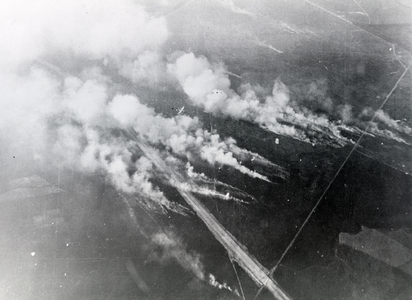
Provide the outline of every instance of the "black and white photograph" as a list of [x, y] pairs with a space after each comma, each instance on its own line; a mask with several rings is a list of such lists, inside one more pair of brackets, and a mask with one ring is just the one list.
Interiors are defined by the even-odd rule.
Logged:
[[399, 300], [412, 300], [412, 0], [0, 0], [0, 300]]

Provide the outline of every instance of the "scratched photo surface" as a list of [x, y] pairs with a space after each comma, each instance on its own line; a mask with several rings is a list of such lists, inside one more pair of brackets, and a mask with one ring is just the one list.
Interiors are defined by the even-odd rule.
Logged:
[[0, 300], [108, 299], [186, 300], [199, 299], [404, 300], [412, 298], [412, 62], [412, 2], [408, 0], [138, 0], [38, 0], [1, 1], [0, 7]]

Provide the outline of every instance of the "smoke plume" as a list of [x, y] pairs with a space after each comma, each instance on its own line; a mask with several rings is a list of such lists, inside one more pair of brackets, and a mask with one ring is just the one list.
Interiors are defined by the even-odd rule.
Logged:
[[153, 252], [149, 259], [153, 260], [162, 261], [167, 261], [173, 259], [177, 261], [182, 267], [196, 275], [197, 279], [203, 280], [205, 279], [204, 268], [201, 259], [200, 255], [194, 252], [189, 252], [186, 245], [183, 242], [177, 235], [170, 231], [166, 231], [164, 232], [155, 234], [152, 238], [153, 243], [156, 245], [162, 246], [163, 252], [159, 253]]
[[[257, 85], [258, 89], [249, 84], [243, 84], [240, 89], [241, 94], [236, 93], [231, 87], [228, 73], [230, 73], [222, 63], [210, 63], [204, 56], [197, 57], [192, 53], [185, 53], [179, 55], [173, 62], [168, 64], [168, 71], [177, 79], [190, 102], [196, 106], [203, 108], [205, 112], [253, 122], [266, 129], [275, 133], [291, 137], [314, 144], [326, 144], [336, 147], [340, 147], [353, 142], [342, 135], [341, 130], [351, 130], [350, 125], [359, 126], [361, 130], [365, 127], [359, 118], [354, 119], [349, 105], [339, 105], [335, 107], [332, 100], [327, 94], [327, 84], [326, 79], [319, 79], [304, 86], [294, 88], [293, 93], [278, 77], [274, 82], [271, 94], [261, 94], [265, 91]], [[392, 120], [387, 114], [378, 111], [376, 120], [396, 131], [408, 132], [410, 135], [410, 128], [403, 126], [401, 130], [396, 121]], [[402, 142], [403, 140], [396, 132], [388, 130], [379, 130], [372, 126], [372, 131], [390, 139]]]

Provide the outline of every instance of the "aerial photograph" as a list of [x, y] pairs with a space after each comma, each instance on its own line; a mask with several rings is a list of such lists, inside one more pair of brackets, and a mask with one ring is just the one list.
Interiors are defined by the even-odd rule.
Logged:
[[0, 300], [397, 300], [412, 300], [412, 0], [2, 0], [0, 10]]

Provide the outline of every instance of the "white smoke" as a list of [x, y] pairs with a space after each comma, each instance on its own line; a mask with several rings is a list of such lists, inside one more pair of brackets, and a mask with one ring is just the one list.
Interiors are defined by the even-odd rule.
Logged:
[[[376, 111], [369, 107], [366, 107], [360, 112], [358, 117], [353, 121], [356, 125], [358, 127], [369, 132], [375, 136], [379, 136], [385, 138], [399, 142], [400, 143], [411, 144], [404, 139], [405, 135], [411, 136], [412, 132], [412, 128], [410, 127], [401, 120], [395, 120], [387, 113], [380, 109]], [[373, 118], [374, 122], [370, 122]]]
[[141, 103], [137, 97], [130, 95], [116, 96], [109, 105], [109, 110], [113, 117], [123, 126], [132, 126], [135, 131], [152, 143], [160, 143], [170, 148], [175, 154], [184, 156], [191, 160], [196, 156], [206, 161], [212, 165], [217, 163], [229, 166], [249, 176], [270, 182], [268, 178], [243, 166], [233, 155], [229, 148], [236, 143], [233, 139], [222, 140], [218, 134], [212, 134], [206, 130], [201, 129], [201, 125], [198, 119], [183, 115], [179, 115], [173, 118], [167, 118], [155, 113], [154, 110]]
[[216, 178], [212, 179], [207, 176], [203, 173], [198, 173], [194, 171], [194, 167], [188, 162], [185, 167], [186, 169], [186, 173], [192, 182], [196, 185], [198, 190], [204, 191], [203, 195], [212, 195], [218, 193], [217, 197], [224, 200], [234, 200], [242, 202], [248, 202], [248, 200], [256, 201], [256, 198], [249, 194], [233, 186], [218, 180]]
[[253, 17], [255, 17], [255, 14], [251, 12], [236, 5], [233, 1], [234, 0], [220, 0], [219, 3], [220, 3], [226, 8], [237, 14], [241, 14], [246, 15]]
[[209, 276], [209, 284], [217, 288], [221, 289], [225, 289], [236, 294], [236, 295], [240, 297], [240, 295], [236, 288], [231, 288], [228, 284], [224, 282], [225, 283], [220, 283], [213, 274], [210, 273]]
[[196, 194], [205, 196], [213, 198], [216, 198], [227, 201], [233, 201], [241, 203], [245, 203], [247, 202], [234, 196], [229, 193], [229, 192], [225, 194], [221, 193], [218, 191], [211, 189], [207, 187], [201, 186], [195, 184], [185, 183], [181, 183], [176, 187], [179, 189], [185, 191], [191, 192]]
[[412, 128], [406, 125], [400, 120], [395, 120], [387, 113], [380, 109], [376, 113], [376, 120], [381, 122], [387, 126], [388, 127], [397, 131], [397, 132], [404, 133], [410, 135], [412, 132]]
[[64, 118], [61, 122], [66, 122], [71, 118], [83, 122], [94, 122], [103, 110], [107, 97], [107, 86], [101, 83], [103, 77], [95, 72], [82, 74], [88, 83], [83, 84], [78, 78], [67, 78], [63, 84], [52, 75], [33, 65], [35, 59], [43, 65], [52, 66], [53, 71], [64, 76], [68, 74], [40, 59], [41, 57], [61, 57], [67, 68], [78, 68], [78, 61], [84, 59], [91, 61], [103, 59], [109, 60], [120, 69], [125, 65], [147, 53], [156, 51], [167, 39], [168, 33], [165, 18], [153, 18], [147, 14], [143, 8], [132, 1], [82, 1], [45, 0], [35, 1], [15, 0], [17, 1], [1, 1], [0, 6], [0, 38], [2, 42], [0, 46], [0, 92], [2, 107], [0, 114], [2, 144], [18, 145], [19, 151], [28, 150], [39, 159], [46, 150], [45, 142], [49, 138], [47, 131], [51, 119]]
[[338, 113], [343, 123], [347, 124], [351, 124], [354, 120], [353, 117], [352, 106], [346, 104], [338, 107]]
[[252, 42], [259, 46], [267, 48], [277, 53], [285, 53], [282, 51], [270, 44], [265, 41], [261, 40], [256, 37], [254, 42]]
[[[60, 55], [68, 60], [64, 63], [70, 68], [76, 68], [79, 60], [95, 61], [104, 60], [119, 69], [120, 74], [131, 63], [139, 59], [142, 71], [138, 78], [153, 76], [145, 71], [157, 56], [156, 51], [165, 41], [168, 35], [165, 19], [150, 17], [142, 7], [129, 0], [118, 3], [114, 1], [42, 1], [17, 1], [0, 3], [0, 37], [3, 41], [0, 47], [0, 93], [3, 108], [0, 114], [2, 146], [8, 144], [31, 154], [38, 160], [53, 161], [61, 165], [86, 171], [101, 171], [106, 173], [110, 181], [122, 192], [136, 196], [147, 202], [149, 198], [158, 210], [167, 208], [184, 214], [184, 208], [174, 204], [167, 199], [160, 190], [151, 183], [152, 175], [151, 168], [143, 158], [133, 161], [124, 141], [107, 133], [120, 124], [111, 115], [119, 116], [122, 121], [128, 123], [127, 112], [134, 109], [133, 103], [124, 103], [131, 106], [121, 111], [113, 111], [109, 105], [113, 93], [109, 78], [102, 73], [101, 67], [92, 67], [81, 70], [79, 77], [71, 76], [57, 67], [44, 61], [41, 57]], [[32, 63], [36, 61], [65, 78], [61, 80]]]
[[139, 54], [137, 58], [133, 60], [124, 60], [119, 69], [119, 73], [126, 78], [132, 81], [132, 82], [141, 86], [152, 86], [157, 85], [162, 83], [165, 84], [169, 81], [169, 77], [166, 71], [166, 63], [164, 59], [157, 51], [150, 50], [146, 50], [141, 54]]
[[[326, 143], [332, 146], [339, 147], [353, 142], [341, 135], [341, 129], [350, 130], [347, 126], [355, 125], [361, 128], [365, 127], [361, 120], [354, 117], [351, 106], [347, 104], [335, 107], [327, 91], [327, 82], [325, 78], [321, 78], [306, 85], [294, 89], [293, 94], [295, 98], [291, 99], [291, 93], [288, 87], [281, 82], [279, 78], [275, 80], [271, 95], [267, 95], [262, 87], [243, 84], [240, 88], [241, 96], [231, 89], [227, 70], [223, 64], [212, 64], [204, 56], [196, 57], [192, 52], [182, 54], [176, 54], [177, 58], [173, 62], [168, 64], [169, 73], [176, 77], [191, 102], [195, 105], [203, 108], [205, 112], [227, 116], [236, 119], [246, 120], [255, 123], [268, 130], [281, 135], [290, 136], [297, 139], [314, 144], [319, 143]], [[399, 142], [406, 142], [395, 131], [410, 135], [412, 131], [409, 127], [394, 120], [386, 113], [381, 110], [377, 112], [376, 120], [390, 128], [382, 130], [372, 124], [371, 128], [372, 132]], [[329, 116], [341, 118], [337, 121], [331, 120]], [[359, 117], [369, 114], [367, 109]]]
[[120, 63], [124, 58], [128, 59], [135, 58], [145, 50], [150, 50], [160, 46], [167, 39], [168, 33], [165, 18], [151, 18], [142, 7], [129, 0], [119, 2], [111, 0], [102, 2], [95, 0], [86, 1], [76, 0], [71, 1], [55, 0], [26, 1], [22, 0], [17, 0], [10, 2], [3, 1], [0, 5], [0, 37], [3, 42], [0, 48], [2, 65], [10, 66], [29, 62], [44, 54], [54, 51], [71, 51], [76, 55], [84, 56], [89, 59], [103, 59], [107, 57]]
[[163, 253], [153, 253], [150, 257], [151, 260], [166, 261], [173, 259], [177, 261], [182, 267], [191, 272], [195, 275], [198, 279], [203, 280], [205, 279], [204, 268], [199, 254], [193, 251], [188, 251], [186, 246], [181, 239], [176, 234], [169, 230], [155, 234], [152, 238], [152, 242], [157, 245], [161, 246], [163, 249]]
[[[86, 171], [105, 171], [114, 185], [124, 193], [140, 195], [143, 199], [150, 199], [160, 211], [163, 207], [184, 214], [184, 208], [169, 201], [159, 189], [152, 184], [153, 174], [147, 163], [141, 164], [143, 159], [133, 162], [125, 141], [109, 134], [112, 129], [132, 127], [151, 143], [164, 145], [174, 153], [192, 160], [202, 159], [211, 164], [216, 163], [232, 167], [250, 176], [266, 180], [267, 178], [243, 166], [232, 155], [230, 148], [236, 142], [232, 139], [221, 140], [219, 136], [202, 129], [198, 119], [182, 115], [172, 118], [166, 118], [158, 114], [151, 108], [141, 103], [138, 98], [132, 95], [116, 95], [111, 99], [108, 81], [97, 72], [86, 72], [89, 77], [97, 74], [96, 79], [82, 80], [76, 77], [67, 77], [61, 82], [47, 72], [34, 68], [27, 77], [14, 75], [4, 77], [4, 82], [11, 84], [1, 90], [5, 100], [6, 113], [2, 121], [12, 134], [2, 137], [11, 141], [28, 140], [27, 144], [33, 148], [36, 155], [46, 157], [68, 167], [76, 167]], [[46, 155], [46, 150], [51, 147], [54, 158]]]
[[[139, 203], [160, 212], [166, 212], [166, 209], [185, 215], [188, 212], [186, 208], [167, 199], [161, 190], [152, 184], [151, 180], [153, 179], [154, 173], [152, 164], [146, 157], [142, 156], [135, 161], [132, 160], [132, 153], [128, 148], [128, 143], [120, 139], [106, 138], [96, 130], [89, 129], [84, 133], [87, 140], [87, 145], [80, 154], [80, 168], [88, 172], [99, 170], [107, 174], [110, 180], [118, 190], [138, 198]], [[72, 167], [73, 162], [69, 163]]]
[[[244, 161], [248, 161], [256, 165], [259, 165], [260, 168], [268, 169], [268, 172], [281, 178], [286, 179], [290, 176], [289, 172], [284, 168], [274, 163], [257, 153], [255, 153], [246, 149], [239, 148], [237, 145], [230, 145], [230, 149], [239, 160]], [[279, 139], [276, 140], [279, 141]]]
[[243, 92], [241, 96], [230, 88], [230, 82], [225, 67], [221, 64], [210, 64], [205, 57], [197, 57], [192, 53], [186, 53], [177, 58], [174, 63], [168, 65], [168, 71], [177, 78], [185, 92], [194, 105], [202, 107], [206, 112], [223, 115], [256, 123], [265, 128], [276, 133], [289, 136], [309, 142], [310, 138], [305, 132], [314, 131], [327, 135], [340, 143], [348, 142], [341, 136], [336, 125], [329, 121], [327, 117], [315, 114], [304, 108], [297, 110], [291, 102], [289, 90], [279, 79], [275, 80], [271, 95], [267, 95], [264, 99], [259, 99], [253, 89], [245, 91], [245, 84], [242, 88]]

